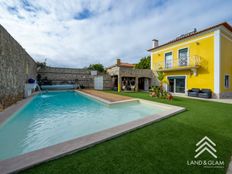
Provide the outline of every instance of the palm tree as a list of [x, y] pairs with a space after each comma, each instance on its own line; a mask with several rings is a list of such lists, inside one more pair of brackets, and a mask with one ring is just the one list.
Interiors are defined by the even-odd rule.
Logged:
[[169, 82], [165, 77], [165, 76], [164, 72], [157, 71], [158, 76], [157, 77], [160, 83], [160, 89], [162, 92], [163, 88], [163, 84], [169, 84]]

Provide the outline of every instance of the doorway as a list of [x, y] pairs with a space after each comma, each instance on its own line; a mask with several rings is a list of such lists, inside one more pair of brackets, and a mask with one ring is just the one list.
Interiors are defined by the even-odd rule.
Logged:
[[144, 91], [148, 91], [150, 86], [150, 79], [145, 77], [140, 77], [138, 80], [138, 89]]
[[145, 82], [144, 78], [139, 78], [138, 81], [138, 86], [139, 90], [144, 90], [144, 80]]
[[94, 89], [99, 90], [103, 90], [103, 76], [95, 76], [94, 79]]
[[169, 83], [167, 91], [168, 89], [168, 92], [177, 93], [185, 93], [186, 87], [186, 77], [184, 76], [171, 76], [173, 77], [168, 77]]

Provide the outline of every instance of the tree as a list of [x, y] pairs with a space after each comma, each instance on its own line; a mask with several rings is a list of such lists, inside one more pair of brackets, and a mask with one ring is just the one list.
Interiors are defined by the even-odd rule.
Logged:
[[157, 79], [159, 80], [160, 84], [159, 86], [153, 86], [150, 90], [150, 96], [155, 97], [161, 98], [165, 98], [169, 100], [172, 100], [173, 98], [173, 96], [164, 89], [163, 85], [165, 84], [169, 84], [168, 80], [165, 77], [165, 76], [164, 72], [157, 71]]
[[36, 61], [37, 67], [46, 67], [46, 62], [41, 62], [37, 61], [37, 63]]
[[163, 84], [169, 84], [168, 80], [165, 78], [165, 76], [164, 72], [157, 71], [157, 76], [158, 74], [157, 79], [159, 80], [160, 84], [160, 90], [163, 90]]
[[45, 59], [44, 62], [41, 62], [37, 61], [36, 63], [37, 67], [37, 71], [38, 70], [42, 68], [45, 68], [47, 65], [46, 60], [48, 59]]
[[141, 58], [138, 64], [135, 65], [135, 68], [140, 69], [150, 69], [150, 61], [151, 57], [150, 56], [146, 56], [146, 57]]
[[104, 72], [104, 66], [101, 64], [90, 64], [88, 68], [89, 70], [93, 70], [101, 72]]

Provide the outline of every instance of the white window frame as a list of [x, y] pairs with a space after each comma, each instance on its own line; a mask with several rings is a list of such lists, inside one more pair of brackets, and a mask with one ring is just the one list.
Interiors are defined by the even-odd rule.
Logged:
[[178, 66], [180, 66], [179, 61], [179, 51], [183, 49], [186, 49], [187, 48], [188, 52], [187, 50], [187, 66], [188, 66], [190, 62], [189, 59], [190, 51], [189, 47], [184, 47], [182, 47], [177, 50], [177, 54], [178, 60], [177, 59], [178, 63]]
[[171, 53], [172, 56], [171, 67], [168, 68], [172, 68], [173, 66], [173, 51], [167, 51], [169, 52], [165, 52], [164, 55], [164, 68], [166, 68], [166, 54]]
[[[229, 74], [225, 74], [224, 77], [224, 88], [226, 89], [230, 88], [230, 75]], [[228, 86], [226, 86], [226, 76], [228, 76]]]
[[[183, 94], [187, 95], [188, 87], [188, 76], [186, 75], [168, 75], [167, 77], [166, 75], [166, 79], [168, 82], [168, 77], [173, 77], [184, 76], [185, 78], [185, 93], [176, 93], [176, 89], [175, 88], [177, 87], [174, 86], [174, 92], [172, 93], [177, 94]], [[168, 91], [168, 86], [169, 85], [165, 84], [165, 90]]]

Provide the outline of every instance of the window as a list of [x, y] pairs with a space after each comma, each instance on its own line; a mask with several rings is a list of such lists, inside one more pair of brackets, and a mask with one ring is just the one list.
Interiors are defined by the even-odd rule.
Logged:
[[229, 75], [225, 75], [224, 80], [224, 84], [225, 88], [229, 88], [229, 86], [230, 80], [229, 82], [230, 78], [229, 80]]
[[171, 68], [172, 66], [172, 52], [168, 52], [170, 53], [165, 53], [165, 68]]
[[187, 66], [188, 64], [188, 48], [183, 48], [185, 49], [180, 49], [178, 54], [179, 56], [179, 66]]

